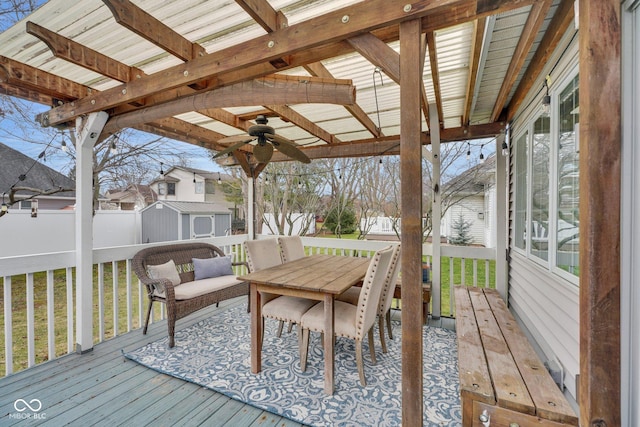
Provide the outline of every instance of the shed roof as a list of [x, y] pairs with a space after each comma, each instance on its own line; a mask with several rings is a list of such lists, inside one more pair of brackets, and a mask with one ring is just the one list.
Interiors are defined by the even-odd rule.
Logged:
[[230, 213], [230, 210], [226, 207], [219, 204], [206, 202], [196, 202], [174, 201], [161, 200], [153, 203], [142, 210], [143, 212], [150, 209], [155, 209], [158, 204], [166, 206], [180, 213], [193, 214], [201, 214]]

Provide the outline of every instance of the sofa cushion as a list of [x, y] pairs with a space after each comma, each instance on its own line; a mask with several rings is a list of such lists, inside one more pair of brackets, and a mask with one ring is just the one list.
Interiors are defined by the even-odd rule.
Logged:
[[173, 260], [169, 260], [169, 261], [163, 264], [157, 265], [148, 265], [147, 270], [149, 277], [153, 279], [159, 279], [164, 278], [168, 279], [172, 282], [174, 286], [180, 284], [181, 280], [175, 264]]
[[233, 275], [231, 259], [226, 256], [224, 257], [218, 257], [202, 259], [194, 258], [192, 260], [194, 268], [194, 279], [197, 280], [209, 278], [213, 278], [226, 275]]
[[194, 298], [221, 289], [242, 283], [244, 282], [240, 280], [237, 280], [234, 275], [225, 275], [212, 278], [202, 279], [183, 283], [179, 286], [175, 287], [175, 300], [184, 300]]

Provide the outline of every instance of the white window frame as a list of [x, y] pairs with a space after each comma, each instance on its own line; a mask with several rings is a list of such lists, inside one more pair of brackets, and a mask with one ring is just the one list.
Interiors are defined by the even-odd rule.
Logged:
[[524, 250], [513, 243], [511, 248], [516, 252], [522, 254], [526, 258], [574, 285], [579, 287], [579, 277], [562, 269], [557, 266], [557, 246], [558, 194], [558, 139], [559, 121], [558, 110], [559, 106], [558, 98], [563, 89], [578, 75], [579, 70], [577, 58], [565, 67], [566, 72], [553, 83], [548, 91], [551, 97], [550, 146], [550, 157], [549, 162], [550, 172], [549, 201], [548, 252], [547, 261], [531, 252], [532, 181], [533, 153], [533, 137], [534, 123], [543, 113], [541, 103], [543, 92], [532, 101], [540, 106], [533, 109], [513, 140], [515, 144], [525, 135], [527, 135], [527, 160], [526, 195], [514, 194], [515, 198], [526, 196], [526, 218], [525, 223], [526, 237]]

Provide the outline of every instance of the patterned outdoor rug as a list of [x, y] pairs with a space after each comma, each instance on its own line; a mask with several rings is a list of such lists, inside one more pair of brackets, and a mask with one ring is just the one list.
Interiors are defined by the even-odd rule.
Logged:
[[[375, 331], [377, 365], [371, 365], [368, 346], [366, 341], [363, 348], [367, 386], [363, 388], [359, 381], [355, 359], [355, 348], [352, 340], [337, 337], [335, 349], [335, 395], [327, 396], [324, 392], [324, 363], [322, 345], [319, 334], [311, 334], [307, 370], [303, 373], [300, 368], [296, 331], [287, 334], [285, 329], [280, 339], [275, 336], [276, 322], [267, 320], [263, 349], [262, 372], [253, 375], [250, 371], [250, 318], [245, 304], [224, 311], [181, 331], [176, 331], [176, 347], [168, 349], [167, 337], [124, 355], [128, 358], [157, 371], [201, 385], [243, 402], [304, 424], [315, 426], [397, 426], [401, 424], [401, 398], [413, 398], [401, 395], [401, 376], [400, 323], [394, 322], [394, 340], [387, 340], [388, 354], [381, 352], [377, 327]], [[456, 337], [455, 332], [440, 328], [425, 327], [423, 335], [424, 343], [424, 426], [461, 426]]]

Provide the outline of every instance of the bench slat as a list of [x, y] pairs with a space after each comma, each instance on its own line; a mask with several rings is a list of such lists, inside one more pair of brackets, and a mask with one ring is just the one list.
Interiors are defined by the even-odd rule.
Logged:
[[525, 382], [536, 408], [538, 417], [550, 420], [578, 426], [578, 418], [549, 374], [526, 337], [523, 333], [503, 300], [497, 291], [485, 288], [484, 293], [496, 319], [512, 355]]
[[470, 420], [472, 413], [472, 404], [473, 400], [485, 402], [489, 404], [495, 404], [495, 398], [475, 317], [467, 289], [456, 285], [454, 292], [456, 311], [456, 327], [458, 350], [458, 363], [463, 416], [463, 420]]
[[529, 394], [525, 383], [520, 373], [511, 353], [481, 288], [469, 288], [469, 293], [477, 321], [489, 369], [495, 390], [497, 403], [501, 407], [528, 414], [535, 414], [535, 406]]

